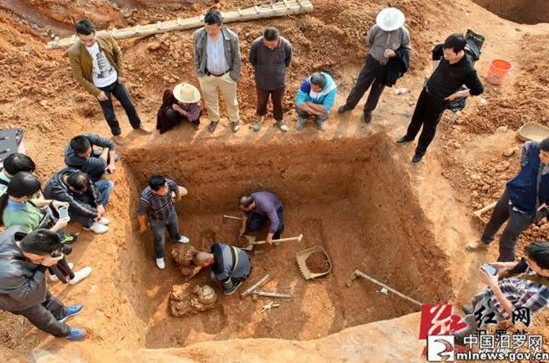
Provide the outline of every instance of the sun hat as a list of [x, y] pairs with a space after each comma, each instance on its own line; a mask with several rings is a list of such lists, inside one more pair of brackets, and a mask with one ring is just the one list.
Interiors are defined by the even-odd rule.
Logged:
[[185, 103], [195, 103], [199, 101], [201, 97], [199, 90], [194, 86], [188, 83], [180, 83], [174, 87], [173, 92], [175, 98], [179, 101]]
[[376, 23], [382, 30], [387, 31], [393, 31], [399, 28], [404, 24], [405, 18], [404, 14], [397, 8], [390, 7], [384, 9], [379, 12], [376, 18]]

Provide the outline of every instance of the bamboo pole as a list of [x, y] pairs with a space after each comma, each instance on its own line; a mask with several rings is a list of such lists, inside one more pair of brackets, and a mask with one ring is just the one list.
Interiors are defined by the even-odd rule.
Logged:
[[[242, 9], [240, 8], [223, 13], [223, 23], [239, 22], [258, 19], [284, 16], [287, 15], [304, 13], [313, 11], [313, 6], [310, 0], [288, 0], [264, 6], [258, 6]], [[203, 25], [203, 16], [183, 19], [179, 18], [167, 21], [144, 25], [138, 25], [131, 27], [120, 29], [113, 29], [110, 33], [115, 39], [125, 39], [135, 37], [152, 35], [166, 32], [198, 28]], [[61, 39], [57, 38], [45, 45], [47, 49], [64, 48], [70, 47], [77, 39], [76, 34], [70, 37]], [[102, 34], [109, 33], [107, 30], [97, 31], [97, 34]]]

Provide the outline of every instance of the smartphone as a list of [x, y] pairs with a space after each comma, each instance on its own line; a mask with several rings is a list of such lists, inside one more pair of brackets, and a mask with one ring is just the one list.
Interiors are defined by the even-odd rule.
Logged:
[[58, 210], [60, 220], [61, 219], [63, 219], [69, 217], [68, 210], [68, 209], [64, 207], [60, 207]]
[[493, 276], [497, 275], [497, 268], [492, 265], [488, 264], [489, 263], [484, 263], [481, 267], [491, 275], [493, 275]]

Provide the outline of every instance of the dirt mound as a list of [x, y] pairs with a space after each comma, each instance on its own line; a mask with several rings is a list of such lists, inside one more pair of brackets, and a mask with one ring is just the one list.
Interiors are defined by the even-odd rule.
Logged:
[[549, 8], [545, 0], [531, 0], [527, 1], [521, 0], [473, 0], [474, 2], [492, 12], [503, 18], [517, 23], [530, 24], [535, 24], [545, 22], [549, 22]]

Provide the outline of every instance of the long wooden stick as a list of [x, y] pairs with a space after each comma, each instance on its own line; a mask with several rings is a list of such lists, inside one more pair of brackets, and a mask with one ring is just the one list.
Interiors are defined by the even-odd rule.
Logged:
[[265, 276], [249, 288], [241, 294], [241, 297], [244, 297], [250, 294], [256, 289], [265, 284], [270, 278], [270, 274], [266, 274]]
[[[272, 242], [274, 243], [290, 241], [301, 241], [303, 237], [303, 234], [298, 235], [300, 236], [292, 237], [277, 239], [273, 239]], [[268, 243], [264, 240], [262, 241], [256, 241], [250, 242], [250, 245], [255, 245]]]
[[384, 284], [373, 278], [358, 270], [355, 270], [353, 273], [357, 276], [364, 278], [390, 291], [398, 296], [411, 302], [421, 307], [423, 304], [420, 302], [403, 294], [396, 290]]
[[266, 297], [272, 297], [285, 298], [289, 298], [292, 296], [289, 294], [285, 293], [271, 292], [258, 290], [254, 290], [252, 293], [255, 295]]
[[229, 215], [223, 215], [223, 218], [227, 219], [238, 220], [242, 220], [242, 218], [240, 217]]

